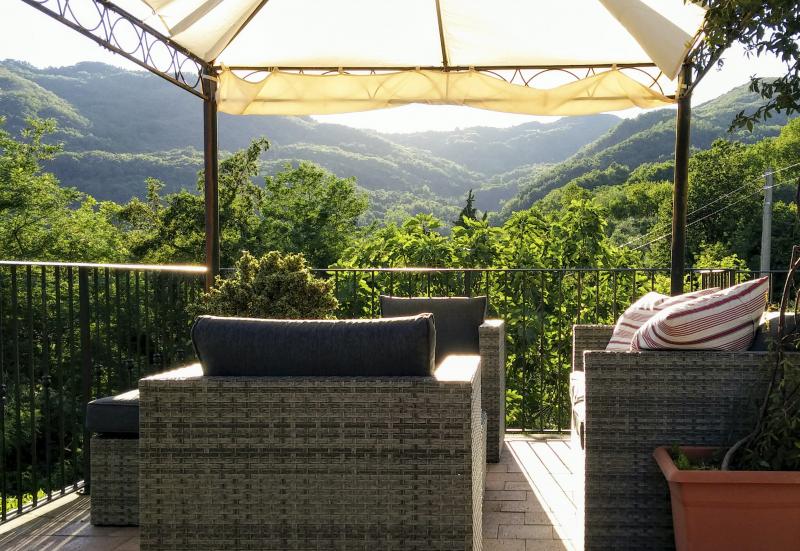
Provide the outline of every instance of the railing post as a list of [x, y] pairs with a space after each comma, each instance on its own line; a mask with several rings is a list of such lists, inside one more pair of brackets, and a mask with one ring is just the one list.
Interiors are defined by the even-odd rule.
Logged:
[[79, 326], [81, 353], [81, 383], [83, 418], [83, 458], [84, 492], [90, 495], [90, 435], [85, 422], [87, 405], [91, 398], [92, 366], [89, 287], [88, 267], [80, 267], [78, 280], [79, 286]]

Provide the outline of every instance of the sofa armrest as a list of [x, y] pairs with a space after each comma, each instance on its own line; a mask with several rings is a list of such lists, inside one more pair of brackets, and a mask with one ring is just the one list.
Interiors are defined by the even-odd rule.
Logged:
[[[400, 548], [410, 548], [435, 533], [449, 549], [471, 543], [477, 550], [482, 540], [482, 483], [485, 464], [481, 418], [480, 357], [474, 356], [449, 356], [430, 377], [204, 377], [198, 364], [140, 380], [140, 430], [141, 547], [143, 551], [234, 547], [243, 549], [257, 540], [262, 548], [311, 548], [324, 541], [335, 547], [385, 549], [388, 540]], [[226, 507], [219, 508], [219, 496], [226, 496]]]
[[572, 365], [573, 371], [584, 371], [584, 352], [588, 350], [605, 350], [606, 347], [613, 333], [614, 325], [573, 325], [573, 348]]
[[506, 355], [505, 350], [505, 321], [496, 319], [491, 319], [484, 322], [479, 328], [479, 344], [481, 360], [482, 394], [482, 405], [487, 414], [487, 461], [494, 463], [498, 462], [503, 448], [505, 429], [505, 395], [506, 391], [505, 372]]

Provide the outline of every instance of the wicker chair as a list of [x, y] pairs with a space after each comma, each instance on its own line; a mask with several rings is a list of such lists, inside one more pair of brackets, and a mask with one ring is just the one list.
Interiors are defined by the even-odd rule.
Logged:
[[141, 550], [314, 549], [479, 550], [482, 544], [481, 516], [485, 458], [485, 422], [482, 418], [480, 360], [478, 356], [450, 356], [429, 376], [204, 376], [200, 364], [140, 380], [140, 518]]
[[485, 319], [488, 303], [487, 296], [469, 297], [416, 297], [412, 298], [380, 295], [381, 312], [384, 317], [414, 315], [426, 312], [434, 313], [437, 334], [436, 355], [438, 359], [449, 354], [477, 354], [481, 355], [482, 403], [487, 416], [487, 462], [498, 463], [504, 446], [505, 426], [505, 322], [499, 319]]
[[768, 370], [768, 352], [669, 351], [609, 352], [603, 351], [612, 333], [612, 326], [574, 326], [573, 370], [585, 372], [585, 549], [589, 551], [603, 549], [672, 549], [674, 544], [668, 487], [652, 457], [654, 447], [673, 444], [716, 445], [729, 443], [749, 430], [756, 404], [764, 392]]

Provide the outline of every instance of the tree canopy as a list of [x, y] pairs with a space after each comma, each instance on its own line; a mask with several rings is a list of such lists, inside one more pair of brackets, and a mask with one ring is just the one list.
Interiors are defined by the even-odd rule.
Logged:
[[759, 56], [772, 53], [785, 64], [785, 73], [772, 80], [757, 75], [751, 78], [750, 89], [760, 94], [767, 102], [751, 112], [740, 111], [735, 117], [732, 126], [752, 129], [755, 122], [768, 119], [776, 112], [791, 114], [800, 111], [800, 2], [788, 0], [703, 0], [702, 4], [708, 7], [705, 30], [705, 46], [698, 61], [704, 66], [712, 65], [722, 54], [724, 50], [736, 42], [742, 45], [748, 55]]

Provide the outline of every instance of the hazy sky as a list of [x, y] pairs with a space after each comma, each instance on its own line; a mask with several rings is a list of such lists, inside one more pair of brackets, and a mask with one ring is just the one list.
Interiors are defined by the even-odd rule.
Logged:
[[[140, 67], [102, 48], [92, 41], [27, 5], [15, 0], [0, 0], [0, 59], [8, 58], [25, 60], [38, 67], [71, 65], [81, 61], [99, 61], [132, 69]], [[477, 125], [505, 127], [533, 120], [549, 121], [556, 118], [499, 113], [457, 106], [410, 105], [398, 108], [343, 115], [333, 115], [314, 117], [321, 121], [338, 123], [361, 128], [370, 128], [385, 132], [408, 132], [426, 130], [449, 130]], [[747, 59], [741, 48], [733, 48], [727, 53], [723, 70], [712, 69], [695, 91], [693, 103], [703, 103], [746, 81], [751, 75], [774, 76], [784, 72], [782, 63], [776, 58]], [[634, 116], [639, 110], [616, 112], [622, 116]]]

